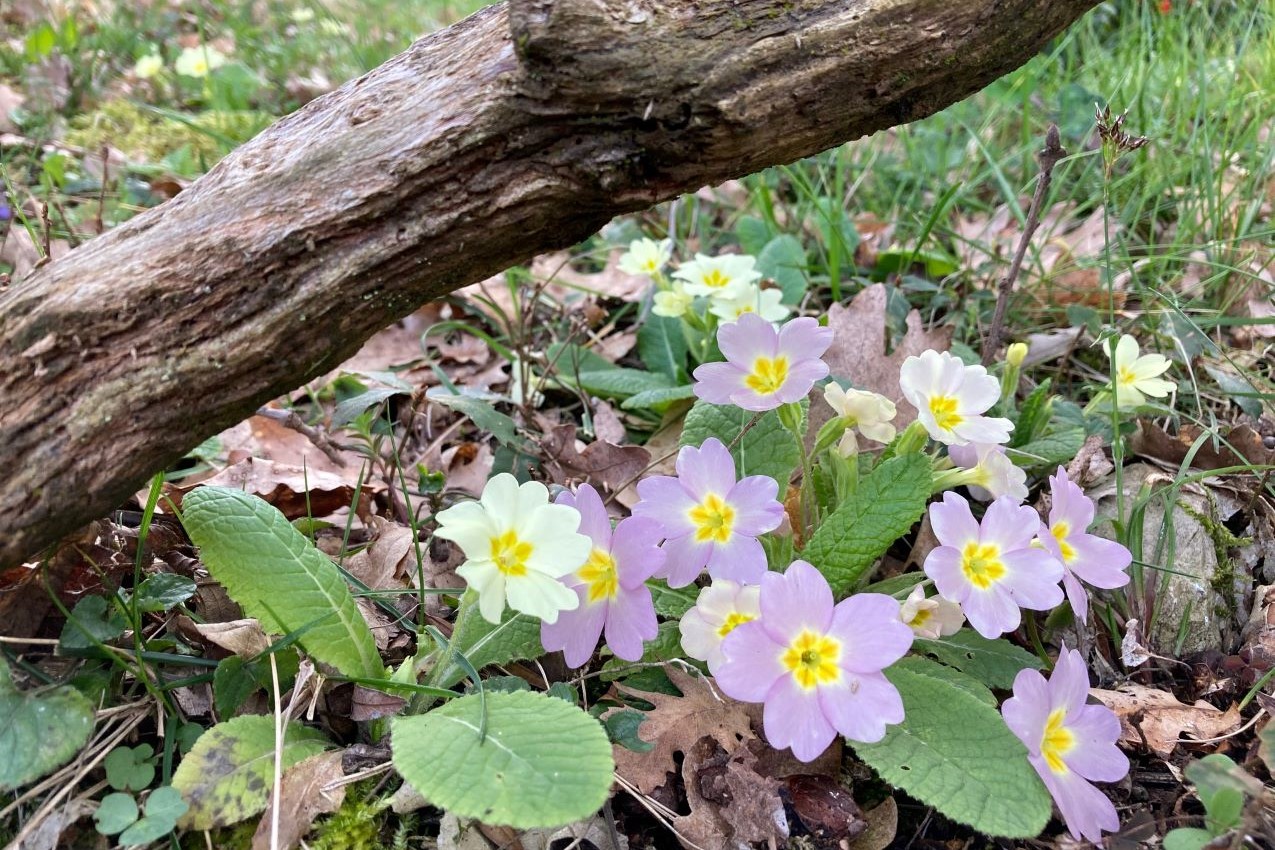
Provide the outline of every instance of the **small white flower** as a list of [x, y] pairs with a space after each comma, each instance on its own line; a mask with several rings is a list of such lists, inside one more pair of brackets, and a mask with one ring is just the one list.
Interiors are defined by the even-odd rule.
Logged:
[[140, 79], [150, 79], [156, 76], [162, 71], [164, 64], [162, 57], [157, 53], [153, 52], [148, 55], [138, 59], [134, 66], [133, 71], [134, 76]]
[[657, 292], [654, 297], [654, 304], [651, 311], [656, 315], [671, 318], [680, 318], [689, 310], [694, 299], [687, 293], [680, 282], [674, 282], [671, 290]]
[[965, 617], [959, 605], [940, 596], [926, 598], [924, 588], [918, 584], [901, 607], [900, 615], [903, 622], [911, 628], [919, 638], [934, 639], [955, 634], [964, 623]]
[[301, 24], [307, 23], [315, 19], [315, 13], [313, 9], [308, 7], [301, 7], [292, 11], [290, 15], [291, 19], [294, 23]]
[[918, 411], [918, 420], [934, 440], [949, 445], [963, 445], [970, 442], [987, 443], [1006, 443], [1014, 424], [1007, 419], [986, 417], [982, 414], [996, 404], [1000, 396], [1000, 383], [981, 366], [968, 366], [950, 353], [927, 350], [920, 355], [907, 358], [901, 369], [900, 386], [905, 397]]
[[661, 271], [671, 258], [672, 241], [667, 239], [657, 242], [648, 238], [631, 241], [628, 251], [620, 257], [618, 266], [621, 271], [631, 275], [639, 275], [653, 277]]
[[776, 323], [783, 321], [790, 312], [790, 308], [780, 303], [783, 296], [781, 291], [773, 288], [763, 289], [751, 284], [743, 288], [737, 293], [727, 291], [712, 298], [709, 311], [724, 322], [733, 322], [745, 313], [754, 313], [769, 322]]
[[682, 648], [690, 657], [707, 662], [711, 672], [723, 659], [720, 649], [722, 641], [737, 626], [760, 617], [759, 595], [761, 587], [754, 585], [743, 585], [728, 579], [718, 578], [700, 591], [695, 606], [684, 614], [679, 623]]
[[353, 34], [349, 25], [339, 21], [328, 18], [320, 21], [319, 26], [320, 31], [326, 35], [336, 38], [347, 37]]
[[712, 257], [696, 253], [694, 261], [684, 263], [673, 273], [673, 277], [685, 281], [685, 291], [691, 295], [718, 295], [732, 297], [737, 294], [748, 284], [755, 283], [761, 279], [761, 273], [755, 270], [755, 258], [747, 255], [724, 255]]
[[211, 72], [223, 66], [227, 62], [227, 57], [219, 51], [209, 45], [200, 45], [184, 49], [177, 59], [174, 65], [176, 72], [184, 76], [199, 78], [207, 77]]
[[858, 443], [854, 432], [857, 428], [864, 436], [882, 443], [887, 443], [894, 439], [897, 431], [892, 421], [897, 412], [895, 404], [880, 394], [854, 389], [846, 390], [836, 383], [831, 381], [826, 387], [824, 393], [825, 401], [838, 415], [846, 420], [847, 427], [838, 446], [838, 452], [846, 458], [858, 452]]
[[975, 471], [975, 479], [967, 484], [971, 495], [981, 501], [992, 501], [1003, 496], [1009, 496], [1019, 503], [1027, 499], [1026, 472], [1014, 464], [1005, 452], [1004, 447], [998, 444], [973, 443], [962, 446], [949, 446], [948, 454], [952, 461], [962, 468]]
[[576, 593], [558, 580], [583, 566], [593, 548], [590, 538], [578, 532], [581, 514], [573, 507], [550, 503], [547, 488], [539, 482], [518, 483], [514, 476], [504, 472], [489, 480], [479, 501], [462, 502], [437, 514], [437, 536], [458, 543], [468, 559], [456, 572], [478, 593], [481, 616], [493, 623], [499, 623], [507, 599], [511, 608], [554, 624], [560, 611], [576, 609], [580, 603]]
[[1148, 396], [1159, 398], [1167, 396], [1175, 387], [1175, 383], [1158, 377], [1171, 367], [1170, 360], [1159, 354], [1140, 355], [1138, 344], [1133, 336], [1127, 334], [1121, 336], [1112, 353], [1112, 343], [1110, 338], [1103, 344], [1108, 357], [1113, 359], [1116, 372], [1116, 392], [1119, 409], [1132, 409], [1145, 404]]

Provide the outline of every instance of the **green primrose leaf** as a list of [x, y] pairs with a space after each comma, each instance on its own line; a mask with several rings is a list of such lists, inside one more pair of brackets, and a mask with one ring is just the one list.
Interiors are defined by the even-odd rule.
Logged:
[[922, 454], [912, 453], [888, 459], [863, 478], [854, 494], [824, 520], [801, 554], [827, 578], [836, 596], [841, 597], [854, 590], [888, 548], [920, 519], [930, 494], [932, 475], [929, 459]]
[[0, 791], [17, 788], [52, 771], [70, 760], [86, 742], [93, 727], [94, 715], [93, 706], [85, 696], [70, 686], [43, 688], [22, 692], [13, 684], [9, 665], [0, 657], [0, 754]]
[[687, 344], [680, 319], [651, 314], [638, 331], [637, 340], [639, 357], [651, 371], [664, 375], [674, 384], [683, 383], [686, 379]]
[[[775, 411], [769, 411], [731, 448], [739, 476], [764, 475], [774, 478], [779, 484], [779, 495], [782, 499], [793, 469], [800, 463], [800, 452], [795, 437], [784, 427]], [[731, 446], [755, 414], [730, 405], [713, 405], [699, 400], [687, 414], [680, 442], [682, 446], [699, 446], [709, 437], [717, 437], [725, 446]], [[803, 411], [809, 403], [802, 399]]]
[[888, 728], [885, 738], [876, 744], [853, 743], [856, 754], [888, 782], [953, 819], [992, 837], [1027, 838], [1038, 836], [1050, 818], [1052, 807], [1050, 795], [1029, 762], [1027, 750], [1005, 723], [996, 708], [948, 682], [895, 665], [884, 672], [903, 697], [905, 716], [903, 723]]
[[192, 579], [173, 573], [158, 573], [144, 580], [137, 591], [137, 601], [139, 610], [145, 612], [155, 612], [168, 611], [193, 596], [197, 590], [196, 584]]
[[255, 496], [228, 488], [201, 487], [188, 494], [183, 501], [183, 523], [210, 573], [242, 607], [247, 615], [259, 619], [264, 629], [283, 634], [309, 626], [298, 641], [310, 656], [351, 677], [380, 678], [385, 672], [372, 635], [336, 565], [295, 529], [277, 509]]
[[942, 662], [963, 672], [990, 687], [1005, 689], [1011, 688], [1018, 672], [1025, 668], [1041, 669], [1044, 665], [1038, 657], [1002, 639], [987, 639], [969, 629], [961, 629], [956, 634], [935, 640], [921, 639], [914, 641], [913, 650], [933, 656]]
[[[172, 787], [178, 790], [190, 809], [177, 819], [183, 827], [205, 830], [237, 823], [263, 811], [266, 806], [275, 762], [275, 734], [273, 716], [245, 715], [220, 723], [206, 731], [179, 765], [172, 777]], [[327, 748], [330, 742], [322, 733], [296, 723], [289, 723], [286, 727], [281, 761], [284, 769]]]
[[458, 816], [522, 828], [559, 826], [590, 816], [605, 802], [609, 793], [614, 765], [610, 743], [602, 724], [566, 701], [531, 692], [487, 694], [485, 736], [480, 738], [481, 703], [477, 694], [453, 700], [423, 715], [395, 717], [391, 722], [394, 765], [406, 781], [430, 802]]
[[765, 276], [775, 280], [783, 294], [782, 302], [791, 305], [799, 303], [807, 288], [807, 278], [806, 274], [807, 260], [805, 249], [801, 241], [791, 234], [782, 234], [770, 240], [761, 251], [757, 258], [757, 269]]
[[624, 399], [641, 393], [669, 389], [674, 386], [674, 380], [661, 372], [652, 372], [627, 368], [614, 368], [606, 370], [582, 372], [575, 376], [575, 383], [582, 389], [592, 395], [614, 399]]

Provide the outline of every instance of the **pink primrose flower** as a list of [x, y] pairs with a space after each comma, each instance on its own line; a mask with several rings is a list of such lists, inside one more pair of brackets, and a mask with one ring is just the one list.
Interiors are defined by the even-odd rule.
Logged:
[[657, 520], [663, 526], [665, 563], [655, 576], [666, 578], [670, 587], [690, 585], [705, 567], [714, 578], [727, 578], [746, 584], [758, 584], [767, 569], [767, 559], [757, 536], [778, 527], [784, 516], [783, 506], [776, 500], [779, 485], [769, 476], [749, 476], [737, 481], [733, 457], [719, 439], [709, 438], [701, 447], [683, 446], [676, 461], [677, 476], [650, 476], [636, 485], [640, 501], [633, 507], [633, 515]]
[[719, 326], [717, 340], [727, 362], [705, 363], [694, 370], [696, 396], [712, 404], [732, 404], [749, 411], [767, 411], [788, 403], [797, 402], [808, 394], [815, 382], [829, 375], [829, 367], [820, 359], [831, 343], [834, 331], [819, 325], [816, 319], [805, 317], [794, 319], [778, 330], [769, 322], [754, 313], [743, 313], [736, 322]]
[[941, 502], [930, 504], [930, 520], [936, 536], [942, 545], [929, 552], [923, 568], [943, 597], [960, 604], [972, 627], [989, 640], [1017, 628], [1021, 621], [1020, 608], [1048, 610], [1063, 602], [1063, 593], [1058, 584], [1064, 571], [1061, 563], [1051, 554], [1031, 544], [1040, 527], [1039, 515], [1030, 507], [1017, 505], [1013, 499], [1005, 496], [992, 502], [981, 524], [974, 519], [967, 500], [948, 491]]
[[543, 646], [549, 651], [562, 650], [569, 667], [581, 667], [592, 655], [604, 631], [607, 645], [616, 656], [634, 662], [642, 657], [644, 642], [656, 638], [657, 622], [652, 597], [644, 582], [664, 564], [664, 554], [658, 545], [661, 529], [655, 520], [633, 517], [621, 520], [613, 530], [602, 499], [594, 488], [585, 483], [574, 495], [568, 492], [561, 493], [554, 503], [574, 507], [581, 514], [580, 531], [592, 541], [593, 549], [582, 567], [561, 579], [580, 598], [577, 609], [560, 613], [555, 623], [542, 623], [541, 636]]
[[1103, 589], [1112, 589], [1126, 585], [1130, 580], [1127, 570], [1131, 562], [1131, 552], [1121, 544], [1087, 533], [1096, 513], [1094, 503], [1079, 486], [1070, 481], [1064, 469], [1059, 467], [1056, 475], [1050, 477], [1052, 503], [1047, 524], [1042, 524], [1039, 534], [1040, 543], [1064, 565], [1063, 585], [1076, 617], [1083, 622], [1088, 617], [1088, 596], [1081, 582]]
[[818, 757], [840, 733], [853, 741], [876, 742], [884, 737], [887, 724], [899, 724], [904, 716], [902, 697], [881, 671], [905, 655], [912, 643], [914, 632], [900, 621], [900, 603], [887, 595], [867, 593], [854, 595], [834, 606], [832, 591], [824, 578], [810, 563], [795, 560], [784, 574], [768, 572], [761, 581], [760, 618], [740, 624], [729, 633], [721, 645], [723, 660], [715, 667], [715, 680], [726, 695], [743, 701], [764, 703], [763, 724], [768, 743], [777, 748], [790, 747], [796, 759], [809, 762]]
[[1115, 782], [1128, 774], [1128, 758], [1115, 746], [1120, 734], [1120, 722], [1106, 706], [1085, 704], [1089, 687], [1088, 672], [1080, 652], [1064, 647], [1052, 674], [1047, 681], [1037, 670], [1023, 669], [1013, 683], [1013, 696], [1002, 705], [1002, 713], [1008, 726], [1027, 748], [1030, 761], [1054, 799], [1074, 840], [1085, 839], [1101, 847], [1101, 831], [1113, 832], [1120, 827], [1114, 804], [1091, 782]]

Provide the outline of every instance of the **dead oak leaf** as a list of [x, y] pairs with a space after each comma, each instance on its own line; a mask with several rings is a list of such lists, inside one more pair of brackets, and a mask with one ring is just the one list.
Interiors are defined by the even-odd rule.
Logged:
[[1224, 712], [1201, 699], [1191, 706], [1181, 702], [1170, 693], [1138, 684], [1128, 684], [1117, 690], [1090, 689], [1090, 694], [1098, 699], [1116, 714], [1121, 724], [1121, 741], [1129, 745], [1142, 745], [1145, 739], [1146, 746], [1160, 758], [1167, 759], [1180, 741], [1212, 739], [1232, 732], [1243, 722], [1235, 705]]
[[[336, 811], [344, 800], [346, 786], [333, 784], [345, 776], [342, 765], [343, 751], [336, 750], [322, 753], [307, 758], [288, 769], [283, 775], [278, 800], [272, 799], [255, 832], [252, 843], [253, 850], [267, 850], [271, 848], [291, 848], [298, 845], [318, 815]], [[279, 809], [279, 831], [277, 844], [272, 843], [271, 833], [273, 813], [277, 805]]]
[[[833, 341], [824, 357], [832, 376], [849, 380], [857, 387], [881, 394], [895, 403], [898, 409], [894, 424], [902, 430], [915, 418], [915, 412], [909, 404], [905, 404], [899, 382], [900, 369], [906, 359], [929, 349], [945, 351], [951, 347], [952, 327], [925, 330], [917, 310], [910, 311], [906, 318], [907, 332], [888, 355], [886, 315], [888, 292], [884, 284], [873, 284], [858, 294], [849, 306], [832, 305], [828, 312], [828, 327], [834, 331]], [[833, 412], [821, 398], [814, 400], [810, 407], [811, 434], [817, 433], [820, 426], [831, 418]]]

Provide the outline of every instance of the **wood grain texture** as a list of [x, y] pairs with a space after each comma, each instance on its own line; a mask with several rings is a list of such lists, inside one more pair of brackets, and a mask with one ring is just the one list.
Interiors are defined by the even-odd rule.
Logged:
[[12, 565], [120, 503], [155, 472], [266, 401], [337, 365], [373, 333], [439, 295], [588, 236], [613, 216], [934, 113], [1025, 61], [1097, 0], [663, 0], [509, 0], [417, 42], [406, 52], [280, 121], [227, 157], [181, 195], [88, 243], [0, 295], [0, 566]]

